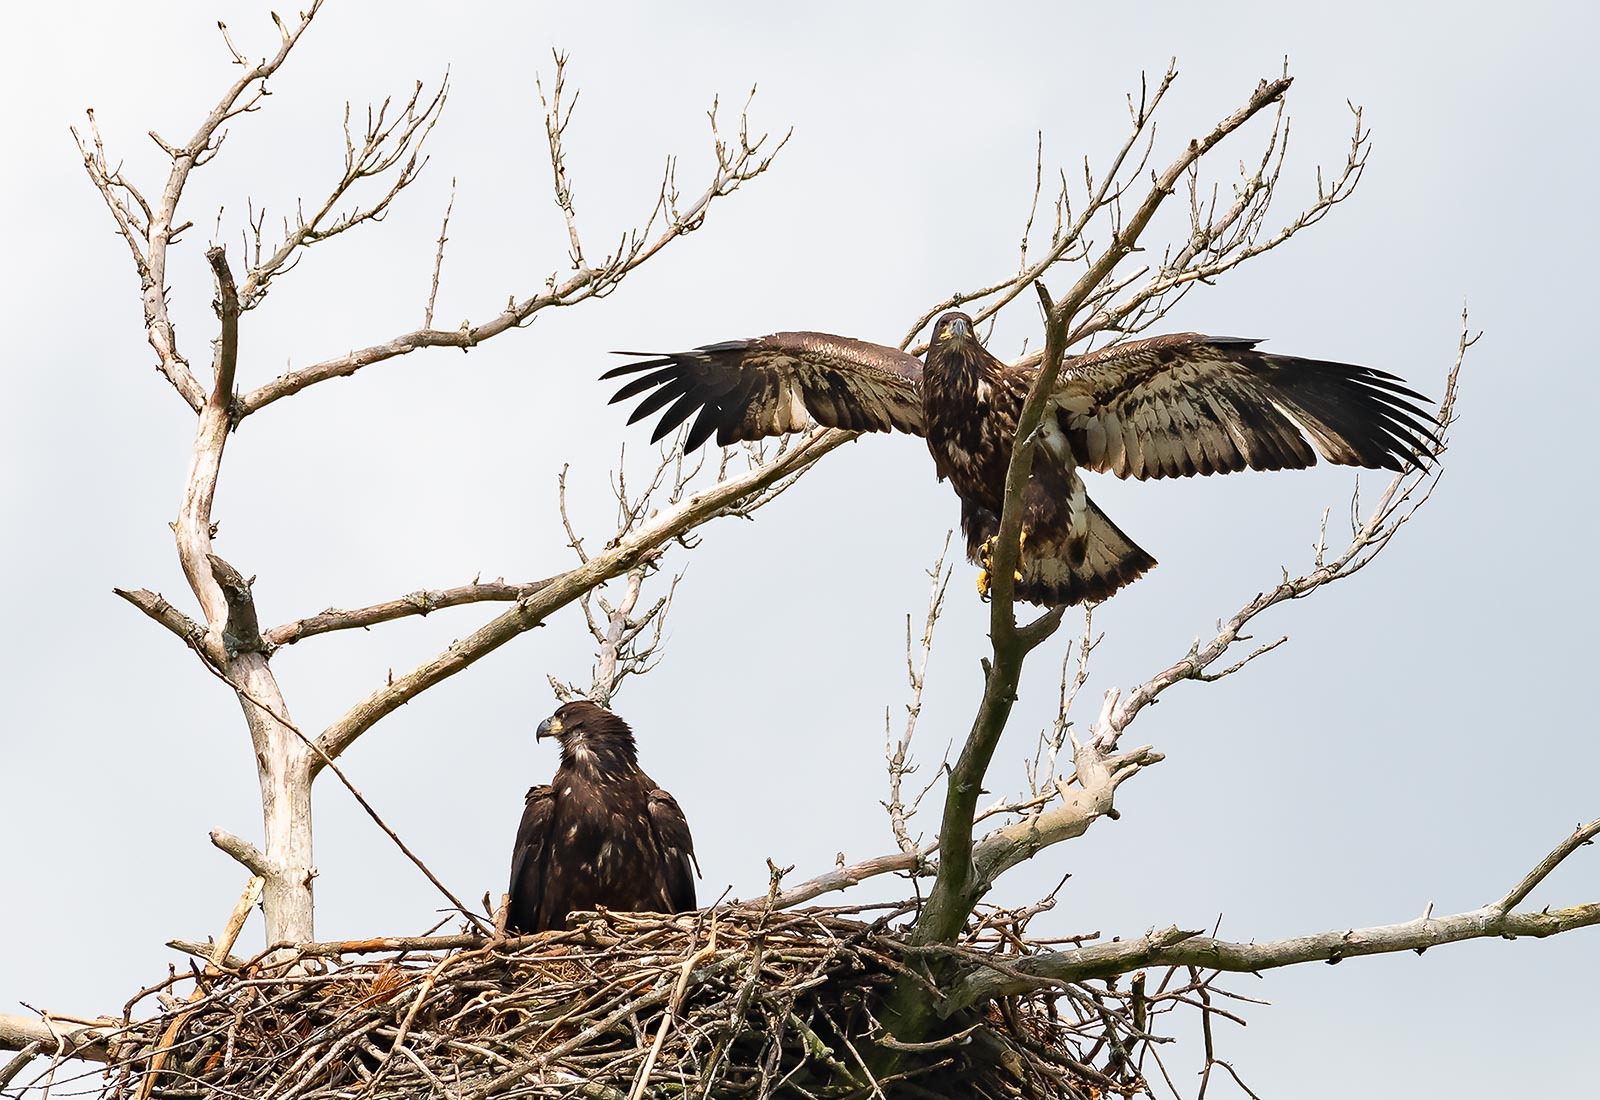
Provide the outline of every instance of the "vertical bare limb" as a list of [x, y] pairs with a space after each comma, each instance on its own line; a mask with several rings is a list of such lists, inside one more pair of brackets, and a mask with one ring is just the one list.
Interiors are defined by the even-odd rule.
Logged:
[[931, 656], [935, 631], [951, 572], [945, 565], [951, 534], [947, 533], [940, 555], [928, 574], [931, 580], [929, 602], [919, 643], [913, 644], [911, 615], [906, 618], [906, 667], [910, 692], [905, 725], [897, 742], [889, 733], [886, 711], [886, 741], [885, 752], [889, 781], [889, 798], [882, 803], [889, 817], [892, 832], [902, 853], [918, 853], [923, 845], [909, 836], [909, 823], [926, 795], [937, 782], [937, 775], [907, 804], [903, 791], [904, 778], [917, 770], [908, 753], [920, 715], [928, 662]]
[[[665, 595], [640, 608], [640, 598], [648, 577], [658, 569], [667, 547], [651, 550], [627, 572], [623, 595], [615, 605], [594, 588], [578, 598], [588, 628], [598, 647], [588, 687], [547, 676], [555, 695], [563, 702], [582, 697], [608, 707], [626, 677], [647, 673], [660, 662], [665, 625], [682, 573], [672, 577]], [[680, 439], [658, 449], [654, 464], [642, 482], [629, 480], [626, 446], [622, 451], [610, 485], [616, 501], [615, 528], [605, 545], [617, 546], [659, 514], [658, 505], [678, 506], [700, 481], [707, 464], [703, 451], [692, 458], [684, 454]], [[729, 503], [720, 513], [748, 516], [784, 492], [795, 475], [791, 474]], [[568, 469], [564, 466], [558, 478], [559, 511], [568, 542], [581, 565], [590, 563], [584, 540], [575, 527], [568, 508]], [[733, 450], [728, 449], [712, 476], [714, 485], [728, 480]], [[675, 540], [692, 549], [697, 538], [686, 532]], [[751, 471], [762, 466], [761, 456], [749, 451]]]
[[[681, 574], [672, 578], [667, 593], [636, 614], [645, 581], [656, 569], [652, 563], [643, 563], [626, 573], [623, 597], [614, 605], [596, 591], [587, 592], [580, 600], [589, 628], [597, 643], [596, 659], [591, 671], [591, 682], [587, 690], [580, 690], [577, 684], [559, 682], [554, 676], [548, 677], [555, 695], [563, 702], [576, 698], [585, 698], [608, 708], [626, 677], [647, 673], [661, 660], [664, 627]], [[600, 617], [595, 616], [594, 605], [599, 605]]]
[[578, 98], [577, 92], [564, 105], [567, 54], [552, 50], [555, 67], [552, 90], [548, 99], [541, 79], [536, 76], [536, 89], [545, 112], [545, 125], [555, 198], [565, 220], [570, 245], [569, 258], [574, 269], [583, 269], [585, 263], [565, 160], [563, 138]]
[[448, 239], [448, 227], [455, 199], [456, 180], [452, 177], [450, 198], [442, 220], [437, 246], [429, 296], [426, 305], [423, 329], [431, 329], [436, 300], [440, 284], [440, 279], [446, 244]]
[[226, 678], [235, 688], [255, 749], [266, 836], [264, 856], [273, 873], [268, 876], [264, 897], [269, 937], [275, 941], [296, 942], [312, 939], [310, 763], [304, 748], [278, 718], [289, 710], [268, 663], [267, 648], [259, 635], [248, 583], [227, 563], [212, 553], [212, 507], [227, 439], [232, 427], [233, 387], [238, 354], [241, 305], [224, 249], [215, 246], [206, 253], [217, 283], [216, 310], [220, 324], [213, 367], [215, 382], [199, 417], [191, 461], [178, 518], [173, 527], [180, 563], [193, 593], [203, 609], [205, 633], [199, 644], [211, 668], [226, 671]]

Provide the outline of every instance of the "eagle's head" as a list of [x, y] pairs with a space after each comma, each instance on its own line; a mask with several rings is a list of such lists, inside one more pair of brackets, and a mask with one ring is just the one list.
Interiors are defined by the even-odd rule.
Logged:
[[937, 321], [934, 329], [930, 346], [935, 347], [951, 343], [976, 343], [977, 339], [972, 319], [964, 313], [957, 311], [944, 313]]
[[993, 375], [1003, 366], [989, 354], [978, 337], [971, 317], [959, 311], [951, 311], [942, 315], [935, 324], [925, 357], [924, 400], [930, 410], [936, 407], [942, 411], [929, 413], [930, 421], [949, 423], [951, 417], [964, 417], [963, 408], [987, 401]]
[[637, 765], [636, 749], [631, 729], [622, 718], [586, 699], [564, 704], [537, 727], [536, 740], [554, 736], [561, 745], [563, 765], [592, 766], [605, 773]]

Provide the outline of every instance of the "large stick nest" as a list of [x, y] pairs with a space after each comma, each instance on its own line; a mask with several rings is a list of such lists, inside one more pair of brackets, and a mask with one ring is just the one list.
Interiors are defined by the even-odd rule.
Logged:
[[[192, 965], [134, 999], [99, 1094], [108, 1100], [218, 1096], [281, 1100], [412, 1097], [579, 1097], [621, 1100], [643, 1096], [866, 1097], [879, 1095], [1084, 1098], [1143, 1089], [1128, 1052], [1141, 1039], [1107, 988], [1054, 990], [998, 1002], [946, 1023], [931, 1041], [898, 1045], [879, 1022], [885, 991], [900, 976], [937, 996], [932, 977], [957, 965], [998, 965], [1038, 947], [1020, 935], [1026, 915], [990, 914], [958, 946], [931, 952], [910, 947], [893, 923], [907, 908], [774, 912], [736, 908], [670, 917], [640, 914], [584, 914], [572, 931], [509, 940], [465, 936], [311, 945], [287, 959], [228, 960], [219, 966]], [[162, 1011], [140, 1020], [155, 1000]]]

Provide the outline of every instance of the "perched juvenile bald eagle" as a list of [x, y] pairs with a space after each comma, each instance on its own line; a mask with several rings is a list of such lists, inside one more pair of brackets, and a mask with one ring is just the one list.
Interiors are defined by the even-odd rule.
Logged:
[[561, 760], [551, 784], [530, 788], [513, 851], [507, 931], [529, 933], [564, 927], [567, 913], [602, 906], [619, 911], [681, 912], [695, 908], [693, 844], [687, 822], [676, 801], [638, 767], [633, 733], [621, 718], [589, 701], [566, 703], [537, 728], [536, 739], [553, 736], [561, 743]]
[[[1393, 375], [1371, 368], [1262, 353], [1255, 340], [1184, 333], [1132, 341], [1066, 360], [1050, 397], [1024, 498], [1023, 551], [1016, 596], [1043, 606], [1105, 599], [1156, 563], [1087, 498], [1078, 470], [1109, 471], [1123, 478], [1145, 479], [1312, 466], [1318, 453], [1332, 463], [1402, 471], [1428, 461], [1436, 444], [1424, 398]], [[684, 446], [691, 451], [715, 434], [719, 446], [798, 430], [810, 420], [855, 431], [901, 431], [925, 437], [940, 481], [948, 478], [959, 497], [969, 560], [988, 563], [990, 543], [998, 531], [1004, 484], [1020, 411], [1037, 369], [1003, 364], [980, 345], [969, 316], [952, 311], [938, 319], [924, 363], [896, 349], [816, 332], [791, 332], [716, 344], [649, 358], [609, 370], [601, 378], [640, 374], [616, 391], [612, 403], [648, 393], [631, 414], [629, 424], [665, 408], [651, 438], [658, 441], [694, 415]], [[987, 567], [977, 582], [987, 594]]]

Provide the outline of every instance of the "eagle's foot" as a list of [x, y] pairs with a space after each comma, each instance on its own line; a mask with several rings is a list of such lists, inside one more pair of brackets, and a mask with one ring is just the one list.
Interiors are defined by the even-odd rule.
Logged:
[[[977, 588], [981, 599], [988, 601], [992, 582], [993, 555], [997, 545], [998, 535], [987, 538], [982, 544], [979, 551], [980, 569], [977, 579]], [[1022, 568], [1027, 538], [1027, 531], [1023, 530], [1019, 537], [1018, 556], [1016, 568], [1013, 575], [1015, 581], [1019, 582], [1023, 579]]]

